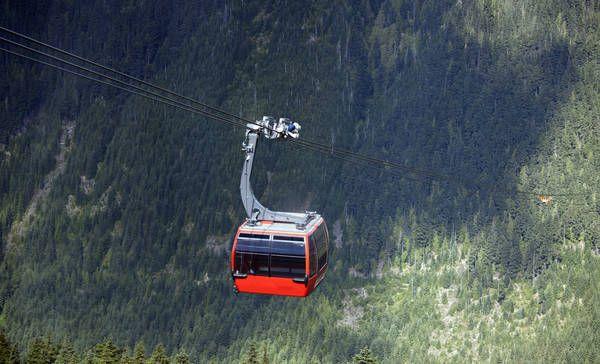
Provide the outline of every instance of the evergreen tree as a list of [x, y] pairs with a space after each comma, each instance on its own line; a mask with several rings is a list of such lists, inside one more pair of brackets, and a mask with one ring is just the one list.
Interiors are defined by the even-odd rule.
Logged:
[[248, 351], [246, 359], [244, 363], [247, 364], [259, 364], [257, 348], [255, 343], [251, 343]]
[[266, 344], [263, 348], [262, 359], [262, 364], [269, 364], [268, 353], [267, 354], [267, 349]]
[[188, 354], [185, 351], [181, 350], [180, 352], [175, 355], [174, 360], [173, 360], [175, 364], [188, 364], [190, 363], [190, 359]]
[[521, 268], [522, 264], [522, 258], [520, 248], [518, 242], [512, 241], [512, 246], [510, 250], [510, 254], [509, 261], [507, 269], [507, 274], [511, 279], [516, 277]]
[[64, 339], [60, 346], [60, 350], [56, 359], [56, 364], [76, 364], [79, 362], [77, 356], [73, 347], [69, 339]]
[[134, 364], [134, 358], [126, 354], [123, 354], [121, 357], [120, 364]]
[[166, 354], [166, 352], [165, 348], [162, 344], [158, 344], [155, 348], [149, 360], [149, 364], [169, 364], [169, 360]]
[[19, 364], [19, 354], [16, 345], [12, 344], [5, 335], [3, 331], [0, 330], [0, 364]]
[[134, 349], [133, 358], [133, 363], [136, 364], [144, 364], [145, 360], [145, 347], [144, 342], [141, 341], [137, 342]]
[[26, 364], [49, 364], [55, 362], [58, 355], [58, 349], [56, 345], [52, 343], [50, 339], [46, 338], [44, 339], [38, 338], [33, 341], [30, 347], [26, 360]]
[[372, 354], [369, 348], [368, 347], [364, 347], [364, 348], [360, 350], [360, 352], [353, 357], [353, 363], [360, 364], [372, 364], [377, 363], [376, 359]]
[[413, 232], [414, 241], [415, 241], [417, 247], [424, 247], [430, 244], [430, 234], [427, 228], [424, 223], [420, 223], [415, 226]]
[[116, 347], [110, 339], [105, 342], [98, 344], [94, 349], [95, 358], [101, 363], [112, 364], [117, 364], [120, 362], [122, 354], [122, 350]]
[[97, 364], [98, 362], [98, 361], [95, 354], [93, 349], [89, 349], [91, 350], [87, 350], [84, 355], [83, 363], [88, 364]]

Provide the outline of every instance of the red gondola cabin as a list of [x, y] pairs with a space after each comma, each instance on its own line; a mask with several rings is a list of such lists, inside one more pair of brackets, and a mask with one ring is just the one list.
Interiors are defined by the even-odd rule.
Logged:
[[246, 222], [240, 226], [234, 239], [230, 263], [235, 292], [275, 295], [304, 297], [309, 295], [319, 284], [323, 278], [327, 269], [328, 247], [329, 236], [324, 219], [318, 216], [309, 222], [304, 229], [300, 230], [292, 223], [261, 221], [254, 225]]

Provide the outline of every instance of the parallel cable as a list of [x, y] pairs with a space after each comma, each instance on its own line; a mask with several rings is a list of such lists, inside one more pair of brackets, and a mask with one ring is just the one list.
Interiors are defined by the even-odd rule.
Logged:
[[[119, 89], [148, 99], [157, 102], [162, 102], [168, 105], [221, 121], [225, 122], [236, 127], [245, 128], [246, 125], [223, 118], [186, 105], [171, 99], [149, 92], [150, 95], [142, 93], [147, 91], [140, 92], [103, 80], [47, 62], [30, 57], [21, 53], [16, 52], [0, 47], [0, 50], [56, 69], [62, 71], [93, 81]], [[330, 148], [317, 146], [300, 142], [298, 145], [303, 148], [317, 152], [328, 152]], [[348, 162], [356, 162], [344, 156], [340, 155], [334, 155], [335, 158]], [[56, 60], [56, 57], [37, 51], [23, 45], [25, 49], [42, 54]], [[362, 165], [378, 168], [372, 164], [363, 164], [366, 161], [358, 160]], [[65, 63], [87, 71], [85, 68], [75, 65], [70, 62]], [[125, 84], [121, 81], [110, 78], [109, 79], [121, 84]], [[399, 177], [407, 177], [403, 175], [396, 175]], [[100, 75], [94, 71], [89, 71], [95, 74]], [[5, 40], [4, 38], [0, 37], [0, 40]], [[11, 40], [7, 42], [14, 44]]]
[[[90, 80], [100, 82], [107, 85], [142, 96], [141, 93], [146, 93], [152, 96], [146, 98], [159, 102], [163, 101], [172, 106], [179, 106], [185, 108], [185, 110], [193, 112], [240, 127], [246, 127], [246, 125], [206, 111], [191, 106], [176, 100], [164, 96], [159, 94], [125, 82], [102, 74], [101, 73], [73, 63], [52, 55], [12, 41], [0, 36], [0, 40], [38, 54], [63, 63], [81, 70], [87, 72], [91, 73], [97, 76], [105, 78], [115, 83], [103, 81], [100, 79], [91, 77], [78, 72], [30, 57], [2, 48], [2, 50], [12, 54], [56, 68]], [[128, 87], [138, 91], [130, 90]], [[118, 84], [122, 86], [115, 85], [114, 83]]]
[[163, 98], [155, 97], [133, 90], [99, 79], [81, 73], [76, 71], [72, 70], [47, 62], [16, 52], [0, 47], [0, 50], [42, 64], [86, 79], [117, 88], [118, 89], [146, 98], [152, 101], [165, 103], [165, 104], [191, 112], [200, 114], [207, 117], [215, 118], [220, 121], [224, 122], [236, 127], [242, 127], [240, 124], [227, 119], [221, 119], [213, 115], [188, 107], [184, 105], [172, 102]]
[[165, 88], [153, 84], [138, 78], [117, 70], [72, 53], [46, 43], [35, 39], [23, 34], [4, 27], [0, 26], [0, 30], [4, 31], [8, 33], [25, 39], [34, 43], [79, 60], [95, 66], [107, 71], [112, 72], [121, 76], [140, 83], [144, 85], [161, 91], [176, 97], [179, 97], [199, 105], [213, 111], [221, 113], [227, 116], [232, 117], [245, 122], [253, 122], [243, 118], [207, 104]]
[[[222, 117], [199, 110], [177, 101], [143, 89], [136, 86], [129, 85], [122, 81], [101, 74], [97, 72], [61, 59], [52, 55], [48, 54], [0, 37], [0, 39], [9, 43], [50, 58], [56, 60], [85, 71], [106, 78], [124, 86], [119, 86], [112, 83], [59, 66], [27, 56], [26, 55], [3, 48], [0, 49], [8, 53], [22, 57], [29, 60], [38, 62], [47, 66], [81, 77], [120, 89], [149, 99], [158, 102], [164, 102], [172, 106], [178, 107], [191, 112], [199, 113], [204, 116], [228, 123], [231, 125], [244, 128], [247, 126], [241, 123], [232, 121]], [[314, 151], [321, 152], [328, 151], [328, 148], [325, 149], [321, 147], [302, 143], [302, 141], [299, 145]], [[346, 161], [351, 161], [348, 158], [341, 156], [335, 156]], [[125, 87], [132, 87], [138, 91], [131, 90]], [[151, 96], [141, 93], [147, 91]]]
[[[0, 36], [0, 40], [38, 54], [87, 72], [91, 73], [127, 87], [131, 87], [139, 91], [148, 93], [155, 97], [161, 98], [181, 105], [185, 107], [192, 108], [196, 110], [203, 115], [209, 117], [222, 121], [226, 118], [195, 108], [181, 102], [142, 88], [125, 82], [66, 60], [19, 43]], [[290, 139], [294, 142], [301, 145], [310, 146], [314, 149], [326, 153], [336, 154], [343, 157], [350, 162], [352, 157], [362, 162], [378, 164], [385, 168], [394, 168], [406, 170], [414, 174], [418, 174], [428, 178], [435, 177], [431, 174], [426, 174], [421, 171], [404, 167], [399, 164], [362, 155], [341, 149], [335, 149], [325, 144], [304, 140], [294, 139]], [[235, 117], [239, 120], [254, 125], [263, 126], [253, 121], [247, 120], [240, 117]], [[282, 133], [272, 128], [266, 127], [269, 130], [278, 133]], [[245, 127], [245, 124], [238, 124], [238, 126]], [[32, 57], [26, 57], [31, 60], [35, 60]], [[73, 74], [81, 76], [80, 72]], [[42, 64], [48, 65], [46, 62]], [[9, 52], [15, 54], [14, 52]]]
[[[13, 35], [18, 36], [42, 46], [108, 71], [119, 75], [147, 86], [194, 103], [208, 109], [236, 119], [243, 122], [255, 125], [259, 125], [254, 121], [235, 115], [223, 110], [206, 104], [186, 96], [148, 82], [85, 58], [53, 46], [12, 30], [0, 26], [0, 30], [2, 30]], [[446, 179], [454, 179], [449, 175], [444, 175], [433, 173], [432, 172], [404, 166], [391, 161], [378, 159], [339, 148], [333, 148], [333, 146], [305, 139], [301, 142], [294, 140], [294, 142], [313, 145], [325, 149], [333, 154], [336, 153], [378, 164], [385, 168], [392, 167], [427, 178]], [[281, 134], [281, 132], [267, 126], [269, 131]], [[1, 39], [6, 41], [5, 37]], [[458, 183], [464, 183], [457, 180]]]
[[[18, 53], [2, 48], [0, 50], [55, 68], [68, 73], [117, 88], [146, 98], [156, 102], [162, 102], [168, 105], [198, 114], [239, 127], [245, 128], [247, 124], [259, 125], [273, 132], [281, 134], [281, 132], [269, 127], [258, 124], [254, 121], [238, 116], [159, 86], [154, 85], [148, 82], [77, 55], [0, 26], [0, 30], [25, 39], [39, 45], [113, 73], [157, 90], [200, 106], [204, 109], [192, 106], [177, 100], [115, 78], [64, 59], [27, 46], [3, 37], [0, 40], [78, 69], [109, 80], [109, 82]], [[294, 145], [313, 151], [326, 154], [349, 163], [360, 164], [364, 166], [374, 167], [400, 177], [420, 181], [427, 179], [445, 181], [474, 190], [481, 191], [483, 186], [472, 184], [470, 188], [467, 182], [451, 175], [437, 173], [433, 171], [414, 168], [405, 166], [396, 162], [381, 159], [339, 148], [335, 148], [331, 145], [305, 139], [291, 139]], [[514, 189], [503, 188], [497, 185], [488, 185], [491, 192], [503, 191], [509, 194], [520, 194], [536, 196], [563, 196], [586, 195], [586, 193], [539, 193]], [[399, 170], [422, 178], [412, 178], [404, 174], [398, 174]], [[211, 112], [222, 114], [217, 115]]]

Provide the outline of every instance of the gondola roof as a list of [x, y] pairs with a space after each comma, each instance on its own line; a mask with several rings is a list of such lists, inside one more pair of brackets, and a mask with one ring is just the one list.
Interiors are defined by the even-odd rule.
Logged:
[[260, 221], [255, 224], [252, 224], [247, 221], [243, 223], [240, 229], [243, 229], [245, 231], [251, 231], [257, 233], [261, 233], [268, 234], [276, 232], [281, 233], [288, 233], [305, 234], [312, 231], [319, 223], [323, 221], [322, 217], [318, 214], [312, 219], [311, 219], [303, 229], [298, 228], [295, 223], [283, 222], [264, 221]]

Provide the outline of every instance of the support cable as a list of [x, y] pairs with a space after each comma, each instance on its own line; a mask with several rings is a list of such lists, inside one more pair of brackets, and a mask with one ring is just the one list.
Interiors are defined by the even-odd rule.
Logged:
[[[15, 52], [1, 47], [2, 51], [43, 64], [68, 73], [120, 89], [146, 98], [156, 102], [162, 102], [168, 105], [198, 114], [233, 126], [245, 128], [247, 124], [259, 125], [254, 121], [246, 119], [180, 94], [95, 62], [19, 33], [0, 26], [1, 30], [52, 50], [141, 84], [154, 90], [179, 98], [175, 99], [102, 73], [56, 56], [0, 36], [0, 40], [75, 68], [92, 74], [98, 77], [93, 77], [79, 72]], [[398, 177], [422, 181], [426, 179], [444, 181], [477, 191], [482, 191], [485, 185], [479, 185], [467, 182], [451, 175], [438, 173], [434, 171], [414, 168], [405, 166], [396, 162], [381, 159], [339, 148], [335, 148], [331, 145], [309, 140], [290, 139], [294, 145], [316, 152], [322, 153], [349, 163], [381, 169]], [[537, 196], [563, 196], [586, 195], [588, 193], [546, 193], [542, 194], [531, 191], [503, 188], [497, 185], [489, 184], [487, 189], [493, 193], [500, 192]], [[401, 173], [399, 171], [421, 177], [416, 179]], [[280, 133], [282, 132], [260, 125], [273, 132]], [[181, 101], [182, 99], [200, 107], [190, 105]]]

